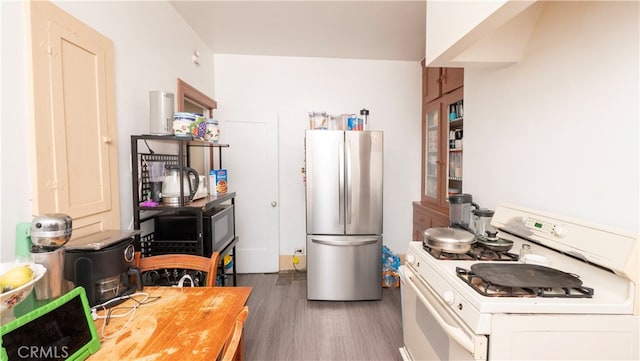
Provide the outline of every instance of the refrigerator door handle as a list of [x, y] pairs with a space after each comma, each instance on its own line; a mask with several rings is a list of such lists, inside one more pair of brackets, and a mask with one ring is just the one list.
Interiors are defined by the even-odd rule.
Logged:
[[363, 240], [351, 241], [336, 241], [320, 239], [313, 239], [312, 237], [311, 241], [314, 243], [325, 245], [334, 246], [360, 246], [375, 243], [379, 240], [375, 238]]
[[344, 189], [345, 179], [345, 168], [344, 159], [345, 149], [344, 142], [341, 142], [339, 146], [338, 159], [338, 207], [338, 224], [344, 224], [344, 220], [345, 216], [344, 213], [345, 203], [344, 205], [345, 199]]
[[351, 143], [348, 138], [344, 140], [346, 144], [344, 157], [346, 164], [346, 169], [345, 173], [344, 186], [346, 189], [348, 199], [346, 199], [346, 225], [351, 224], [352, 212], [353, 208], [352, 201], [352, 196], [351, 173], [352, 162], [351, 155]]

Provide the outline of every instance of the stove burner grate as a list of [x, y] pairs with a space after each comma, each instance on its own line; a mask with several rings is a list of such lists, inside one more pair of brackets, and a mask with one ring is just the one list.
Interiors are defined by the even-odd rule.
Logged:
[[502, 261], [511, 262], [518, 261], [519, 255], [508, 252], [497, 252], [478, 245], [473, 245], [469, 251], [465, 253], [452, 253], [434, 249], [423, 243], [423, 249], [433, 257], [440, 260], [467, 260], [490, 261]]
[[482, 295], [492, 297], [530, 297], [583, 298], [592, 298], [595, 291], [591, 288], [582, 286], [576, 287], [551, 287], [547, 288], [543, 287], [513, 287], [497, 285], [487, 281], [473, 272], [460, 267], [456, 267], [456, 274], [472, 288]]

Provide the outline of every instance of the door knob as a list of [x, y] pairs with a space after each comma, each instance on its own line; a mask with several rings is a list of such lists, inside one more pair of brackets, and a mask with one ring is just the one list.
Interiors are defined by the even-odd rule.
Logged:
[[275, 208], [277, 206], [277, 202], [276, 201], [272, 201], [271, 204], [271, 206]]

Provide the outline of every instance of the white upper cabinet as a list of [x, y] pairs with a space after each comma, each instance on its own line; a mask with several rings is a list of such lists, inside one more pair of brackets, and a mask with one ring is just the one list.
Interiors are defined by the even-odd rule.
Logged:
[[426, 51], [425, 58], [427, 67], [496, 67], [505, 66], [518, 62], [522, 57], [530, 35], [533, 30], [543, 5], [539, 0], [500, 0], [498, 1], [427, 1], [426, 10]]

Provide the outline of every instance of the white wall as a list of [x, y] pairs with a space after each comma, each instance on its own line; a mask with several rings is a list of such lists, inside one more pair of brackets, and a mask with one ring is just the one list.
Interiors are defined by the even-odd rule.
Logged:
[[[464, 188], [484, 207], [493, 208], [500, 202], [510, 202], [637, 232], [639, 215], [639, 75], [638, 2], [572, 2], [546, 4], [523, 61], [504, 69], [482, 70], [467, 68], [465, 74]], [[385, 131], [385, 240], [395, 252], [403, 253], [411, 236], [411, 201], [419, 199], [420, 70], [417, 63], [353, 60], [217, 55], [214, 90], [213, 56], [166, 2], [71, 2], [61, 1], [56, 4], [114, 41], [116, 54], [116, 104], [118, 124], [122, 226], [128, 227], [131, 217], [131, 188], [129, 176], [129, 135], [148, 131], [148, 90], [175, 91], [175, 78], [182, 78], [218, 100], [221, 108], [277, 111], [280, 115], [280, 159], [281, 249], [288, 250], [304, 244], [304, 195], [299, 171], [302, 161], [302, 138], [300, 132], [307, 124], [306, 111], [320, 109], [337, 113], [370, 108], [373, 128]], [[24, 2], [0, 2], [2, 41], [2, 92], [0, 134], [0, 258], [5, 261], [13, 258], [15, 224], [31, 220], [27, 144], [27, 70]], [[190, 63], [192, 50], [200, 49], [201, 65], [197, 68]]]
[[[97, 1], [83, 2], [54, 1], [56, 5], [113, 41], [115, 48], [115, 73], [120, 179], [121, 228], [129, 228], [132, 218], [130, 163], [130, 135], [147, 133], [149, 129], [149, 90], [177, 91], [176, 78], [181, 78], [210, 96], [214, 97], [213, 56], [201, 41], [168, 3], [155, 1], [121, 2]], [[1, 260], [12, 260], [14, 253], [15, 223], [31, 221], [30, 185], [28, 165], [27, 122], [29, 95], [27, 91], [27, 37], [25, 11], [26, 2], [3, 2], [1, 3], [2, 15], [2, 117], [0, 154], [2, 158], [0, 191], [1, 239]], [[194, 50], [200, 50], [200, 67], [191, 64], [191, 56]]]
[[25, 57], [26, 46], [24, 38], [25, 21], [23, 7], [23, 3], [2, 1], [0, 5], [1, 44], [0, 48], [2, 85], [0, 103], [0, 257], [1, 261], [13, 259], [14, 249], [15, 228], [17, 223], [31, 220], [31, 205], [29, 195], [29, 160], [28, 149], [26, 140], [28, 136], [27, 129], [27, 63]]
[[[295, 247], [305, 247], [305, 206], [304, 185], [300, 171], [304, 158], [304, 129], [308, 128], [308, 111], [325, 111], [334, 114], [358, 112], [364, 107], [371, 111], [370, 129], [384, 131], [384, 243], [395, 253], [405, 253], [412, 230], [412, 211], [411, 202], [419, 199], [420, 178], [421, 72], [419, 62], [381, 61], [341, 59], [278, 57], [231, 55], [215, 54], [216, 99], [221, 109], [277, 112], [279, 117], [279, 154], [280, 254], [289, 254]], [[243, 151], [233, 147], [231, 151]]]
[[639, 46], [639, 2], [550, 2], [545, 5], [529, 43], [525, 58], [519, 63], [503, 69], [487, 70], [465, 69], [464, 191], [470, 193], [481, 206], [494, 209], [499, 202], [514, 203], [637, 233], [639, 225]]

